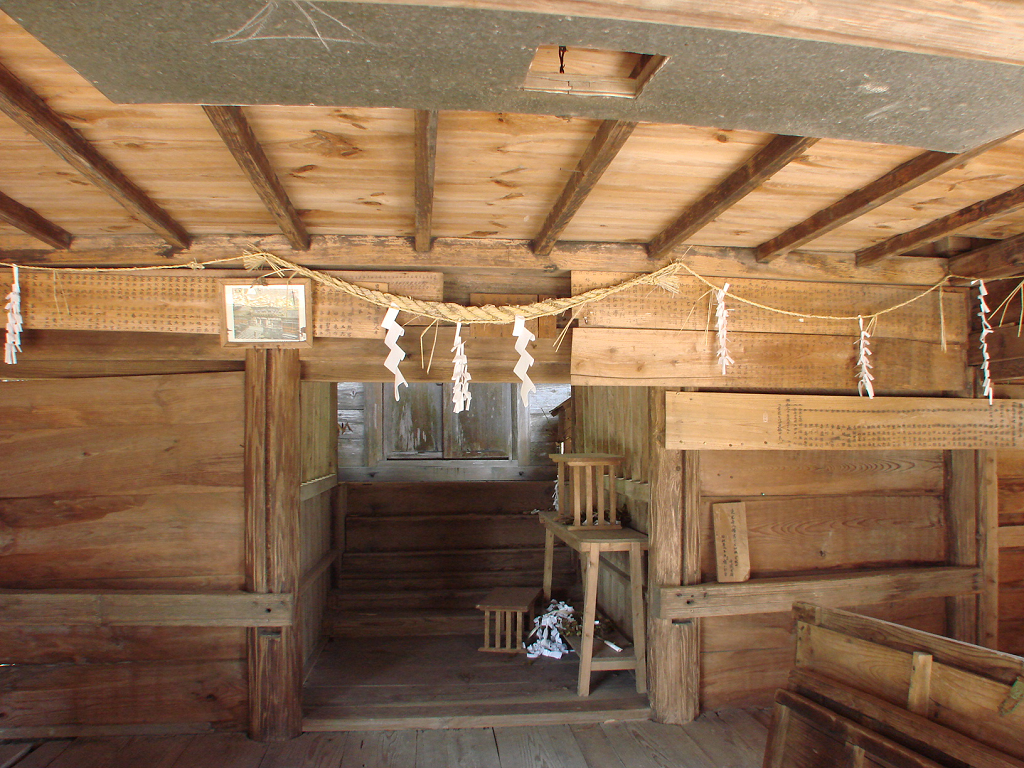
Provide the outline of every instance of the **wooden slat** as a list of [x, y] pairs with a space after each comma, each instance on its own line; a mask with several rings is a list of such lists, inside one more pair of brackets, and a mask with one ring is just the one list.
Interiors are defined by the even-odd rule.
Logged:
[[560, 235], [571, 220], [636, 127], [636, 122], [616, 120], [605, 120], [601, 124], [553, 206], [532, 245], [533, 252], [539, 256], [548, 256], [554, 248]]
[[309, 250], [310, 238], [303, 223], [291, 202], [280, 180], [253, 131], [240, 106], [207, 106], [203, 109], [241, 169], [267, 209], [271, 214], [293, 249], [301, 251]]
[[69, 248], [73, 238], [70, 233], [42, 216], [32, 209], [23, 205], [0, 191], [0, 220], [9, 224], [55, 248], [65, 250]]
[[998, 529], [998, 540], [1000, 548], [1024, 548], [1024, 525], [1016, 525], [1014, 526], [1005, 526]]
[[[314, 235], [308, 252], [292, 252], [285, 236], [214, 235], [197, 237], [188, 252], [165, 254], [166, 246], [152, 236], [78, 236], [68, 253], [55, 254], [49, 249], [7, 249], [5, 259], [27, 264], [69, 266], [143, 266], [157, 264], [181, 264], [237, 256], [249, 249], [269, 250], [310, 268], [364, 270], [405, 269], [412, 263], [421, 269], [440, 270], [448, 274], [473, 273], [508, 279], [516, 277], [515, 270], [529, 270], [530, 275], [564, 276], [570, 271], [646, 272], [666, 265], [671, 259], [650, 259], [643, 245], [624, 243], [561, 242], [546, 258], [534, 254], [527, 240], [488, 238], [436, 238], [429, 254], [417, 253], [410, 238], [343, 235]], [[932, 286], [946, 275], [947, 258], [895, 257], [860, 269], [849, 259], [837, 259], [835, 253], [796, 252], [790, 255], [785, 265], [757, 264], [753, 248], [688, 246], [686, 263], [703, 276], [740, 276], [773, 279], [800, 279], [827, 282], [881, 283]]]
[[154, 626], [287, 626], [293, 623], [293, 598], [292, 594], [210, 593], [194, 593], [136, 590], [90, 592], [51, 590], [5, 590], [0, 590], [0, 625], [51, 625]]
[[1024, 269], [1024, 233], [949, 258], [949, 274], [965, 277], [987, 279], [1019, 275]]
[[[968, 450], [951, 450], [945, 452], [946, 478], [944, 501], [945, 511], [944, 520], [948, 538], [946, 561], [948, 565], [963, 566], [978, 566], [978, 522], [979, 486], [977, 472], [976, 452]], [[978, 643], [978, 609], [979, 599], [977, 595], [947, 597], [946, 604], [947, 634], [954, 639], [970, 643]]]
[[987, 400], [930, 398], [869, 398], [802, 395], [767, 395], [720, 393], [675, 393], [668, 395], [666, 447], [677, 449], [839, 450], [848, 449], [972, 449], [1021, 446], [1024, 442], [1019, 426], [1024, 416], [1024, 400], [996, 400], [991, 406]]
[[861, 265], [871, 264], [885, 257], [905, 253], [917, 247], [960, 232], [980, 222], [1014, 212], [1024, 207], [1024, 184], [999, 195], [976, 203], [928, 223], [911, 231], [900, 234], [856, 252], [856, 264]]
[[982, 575], [982, 589], [978, 602], [978, 644], [991, 649], [999, 649], [999, 598], [1000, 582], [998, 529], [999, 517], [997, 451], [987, 450], [976, 453], [978, 498], [977, 511], [977, 556]]
[[[713, 337], [701, 331], [688, 331], [576, 328], [572, 341], [571, 382], [576, 385], [669, 386], [722, 388], [803, 389], [849, 393], [856, 391], [852, 365], [853, 354], [849, 336], [810, 336], [729, 332], [729, 351], [735, 362], [723, 377], [716, 355]], [[871, 343], [877, 394], [962, 391], [967, 381], [963, 345], [950, 345], [945, 353], [938, 344], [880, 339]]]
[[7, 69], [0, 64], [0, 109], [20, 126], [53, 151], [66, 162], [172, 245], [178, 248], [188, 248], [192, 239], [185, 229], [97, 150], [38, 96], [20, 81]]
[[335, 474], [302, 483], [300, 490], [300, 501], [306, 501], [312, 499], [336, 487], [338, 483], [337, 475]]
[[927, 151], [902, 164], [875, 181], [852, 193], [800, 223], [755, 248], [758, 262], [769, 262], [817, 238], [923, 184], [1015, 136], [1011, 134], [962, 153], [956, 154]]
[[707, 616], [721, 616], [789, 611], [796, 601], [810, 601], [831, 607], [976, 593], [980, 590], [980, 573], [978, 568], [948, 567], [880, 570], [850, 574], [763, 579], [754, 579], [745, 583], [733, 584], [704, 583], [690, 587], [659, 588], [657, 599], [652, 599], [652, 612], [665, 619], [689, 619]]
[[746, 510], [745, 502], [725, 502], [712, 505], [713, 529], [715, 544], [716, 566], [716, 581], [723, 583], [746, 582], [750, 576], [750, 560]]
[[763, 148], [747, 160], [716, 187], [694, 203], [671, 224], [652, 239], [648, 246], [648, 252], [652, 258], [661, 258], [763, 184], [775, 174], [802, 154], [804, 150], [817, 142], [816, 138], [780, 135], [775, 137]]
[[437, 110], [415, 110], [415, 204], [414, 247], [417, 252], [425, 252], [431, 250], [431, 234], [437, 137], [438, 114]]

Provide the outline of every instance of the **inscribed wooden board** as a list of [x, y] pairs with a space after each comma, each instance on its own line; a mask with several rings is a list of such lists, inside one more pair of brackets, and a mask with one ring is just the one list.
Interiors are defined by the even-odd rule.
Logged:
[[[581, 327], [640, 328], [679, 330], [715, 330], [715, 305], [709, 287], [695, 277], [682, 274], [666, 282], [666, 287], [643, 285], [628, 289], [584, 307], [578, 316]], [[745, 299], [783, 310], [821, 316], [857, 317], [896, 305], [921, 295], [922, 288], [906, 286], [719, 277], [711, 280], [718, 287], [728, 283], [730, 292]], [[875, 338], [892, 338], [939, 342], [944, 327], [947, 343], [965, 343], [967, 339], [967, 308], [964, 288], [946, 288], [941, 291], [935, 291], [892, 313], [880, 317], [873, 332]], [[746, 304], [726, 295], [729, 331], [797, 334], [858, 335], [857, 320], [841, 321], [799, 317], [772, 312]], [[635, 273], [575, 272], [571, 274], [573, 296], [595, 288], [613, 285], [634, 277]]]
[[[41, 329], [160, 332], [216, 334], [220, 332], [220, 278], [246, 276], [241, 270], [206, 270], [196, 273], [47, 273], [21, 272], [22, 310], [25, 329]], [[384, 332], [379, 328], [384, 309], [314, 282], [313, 295], [314, 336], [342, 338], [384, 338]], [[441, 300], [444, 276], [440, 273], [378, 272], [330, 272], [326, 273], [368, 287], [430, 300]], [[0, 291], [5, 295], [10, 289], [10, 275], [0, 278]]]
[[750, 559], [745, 504], [744, 502], [712, 504], [712, 509], [716, 559], [716, 580], [721, 583], [744, 582], [750, 578]]
[[832, 450], [939, 449], [974, 449], [1024, 446], [1024, 400], [988, 400], [931, 398], [869, 398], [821, 396], [667, 392], [666, 396], [666, 449], [749, 449], [772, 450], [816, 449]]

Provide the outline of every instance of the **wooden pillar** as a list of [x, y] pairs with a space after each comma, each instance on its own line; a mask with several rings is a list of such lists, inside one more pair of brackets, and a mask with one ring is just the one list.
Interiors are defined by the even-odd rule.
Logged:
[[978, 482], [978, 562], [982, 575], [982, 591], [978, 601], [978, 644], [993, 649], [998, 649], [999, 603], [999, 548], [998, 535], [999, 519], [997, 453], [994, 449], [977, 451], [976, 471]]
[[[948, 533], [947, 564], [960, 566], [978, 566], [978, 534], [978, 484], [975, 450], [951, 450], [946, 453], [946, 521]], [[952, 638], [971, 643], [978, 643], [978, 599], [976, 595], [946, 598], [947, 634]]]
[[[684, 453], [664, 449], [665, 421], [665, 388], [651, 388], [648, 393], [649, 401], [651, 502], [649, 510], [649, 534], [648, 593], [662, 586], [682, 585], [688, 573], [683, 564], [696, 561], [699, 580], [699, 560], [691, 540], [686, 548], [684, 539], [692, 537], [690, 530], [684, 538], [684, 529], [696, 525], [696, 515], [685, 516], [684, 496], [698, 493], [693, 483], [684, 489]], [[699, 713], [699, 628], [695, 623], [679, 624], [652, 616], [649, 611], [648, 630], [648, 684], [654, 720], [659, 722], [678, 724], [692, 721]], [[686, 458], [691, 473], [695, 472], [696, 453]]]
[[[300, 439], [300, 377], [298, 349], [252, 349], [246, 354], [246, 422], [245, 427], [246, 589], [260, 593], [297, 593], [299, 578], [299, 520], [301, 472]], [[278, 741], [300, 736], [302, 723], [301, 702], [302, 664], [301, 638], [297, 623], [282, 628], [250, 628], [247, 633], [249, 737], [259, 741]]]

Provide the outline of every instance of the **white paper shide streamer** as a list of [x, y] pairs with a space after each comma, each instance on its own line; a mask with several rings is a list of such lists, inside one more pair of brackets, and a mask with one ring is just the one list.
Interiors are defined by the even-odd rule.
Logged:
[[17, 353], [22, 351], [21, 344], [22, 319], [21, 312], [21, 299], [18, 267], [13, 265], [13, 280], [12, 289], [6, 298], [5, 308], [7, 312], [5, 350], [4, 359], [6, 364], [17, 364]]
[[978, 316], [981, 322], [980, 343], [982, 355], [982, 372], [983, 376], [982, 389], [982, 396], [988, 398], [990, 406], [993, 402], [994, 393], [990, 373], [990, 355], [987, 343], [987, 337], [994, 332], [988, 319], [989, 308], [986, 301], [987, 289], [983, 280], [976, 280], [979, 290], [979, 311]]
[[727, 325], [729, 312], [725, 304], [725, 297], [729, 287], [729, 282], [720, 289], [716, 290], [717, 352], [718, 362], [721, 366], [723, 375], [725, 375], [727, 367], [735, 362], [728, 353]]
[[857, 361], [857, 380], [858, 392], [860, 396], [867, 395], [871, 400], [874, 396], [873, 383], [874, 378], [870, 371], [873, 366], [870, 361], [870, 324], [866, 328], [863, 317], [859, 317], [858, 320], [860, 332], [857, 347], [858, 354]]
[[472, 396], [469, 390], [469, 384], [471, 377], [468, 371], [468, 361], [465, 351], [465, 342], [461, 336], [461, 322], [457, 326], [452, 350], [455, 354], [453, 360], [453, 373], [452, 377], [453, 385], [452, 400], [454, 413], [459, 413], [468, 410], [471, 402]]
[[515, 348], [520, 356], [518, 361], [513, 370], [516, 375], [522, 382], [520, 392], [522, 401], [525, 406], [529, 404], [529, 394], [536, 391], [536, 387], [528, 375], [528, 371], [535, 361], [527, 350], [528, 344], [536, 339], [535, 335], [525, 327], [524, 316], [516, 315], [512, 335], [517, 338]]
[[399, 401], [399, 386], [404, 385], [408, 386], [406, 379], [399, 369], [400, 362], [407, 356], [398, 344], [398, 340], [406, 332], [396, 320], [400, 310], [396, 304], [392, 304], [388, 310], [380, 326], [387, 331], [384, 344], [391, 350], [384, 364], [387, 369], [394, 374], [395, 378], [394, 394], [395, 400]]

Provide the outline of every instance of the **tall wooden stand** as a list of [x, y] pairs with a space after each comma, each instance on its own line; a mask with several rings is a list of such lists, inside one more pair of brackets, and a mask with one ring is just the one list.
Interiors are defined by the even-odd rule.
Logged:
[[[300, 375], [298, 351], [293, 349], [247, 350], [246, 363], [245, 484], [246, 528], [246, 590], [259, 593], [297, 593], [299, 576], [299, 543], [298, 536], [301, 474], [300, 451]], [[260, 741], [288, 740], [301, 734], [302, 649], [298, 624], [294, 622], [289, 626], [247, 629], [249, 738]]]

